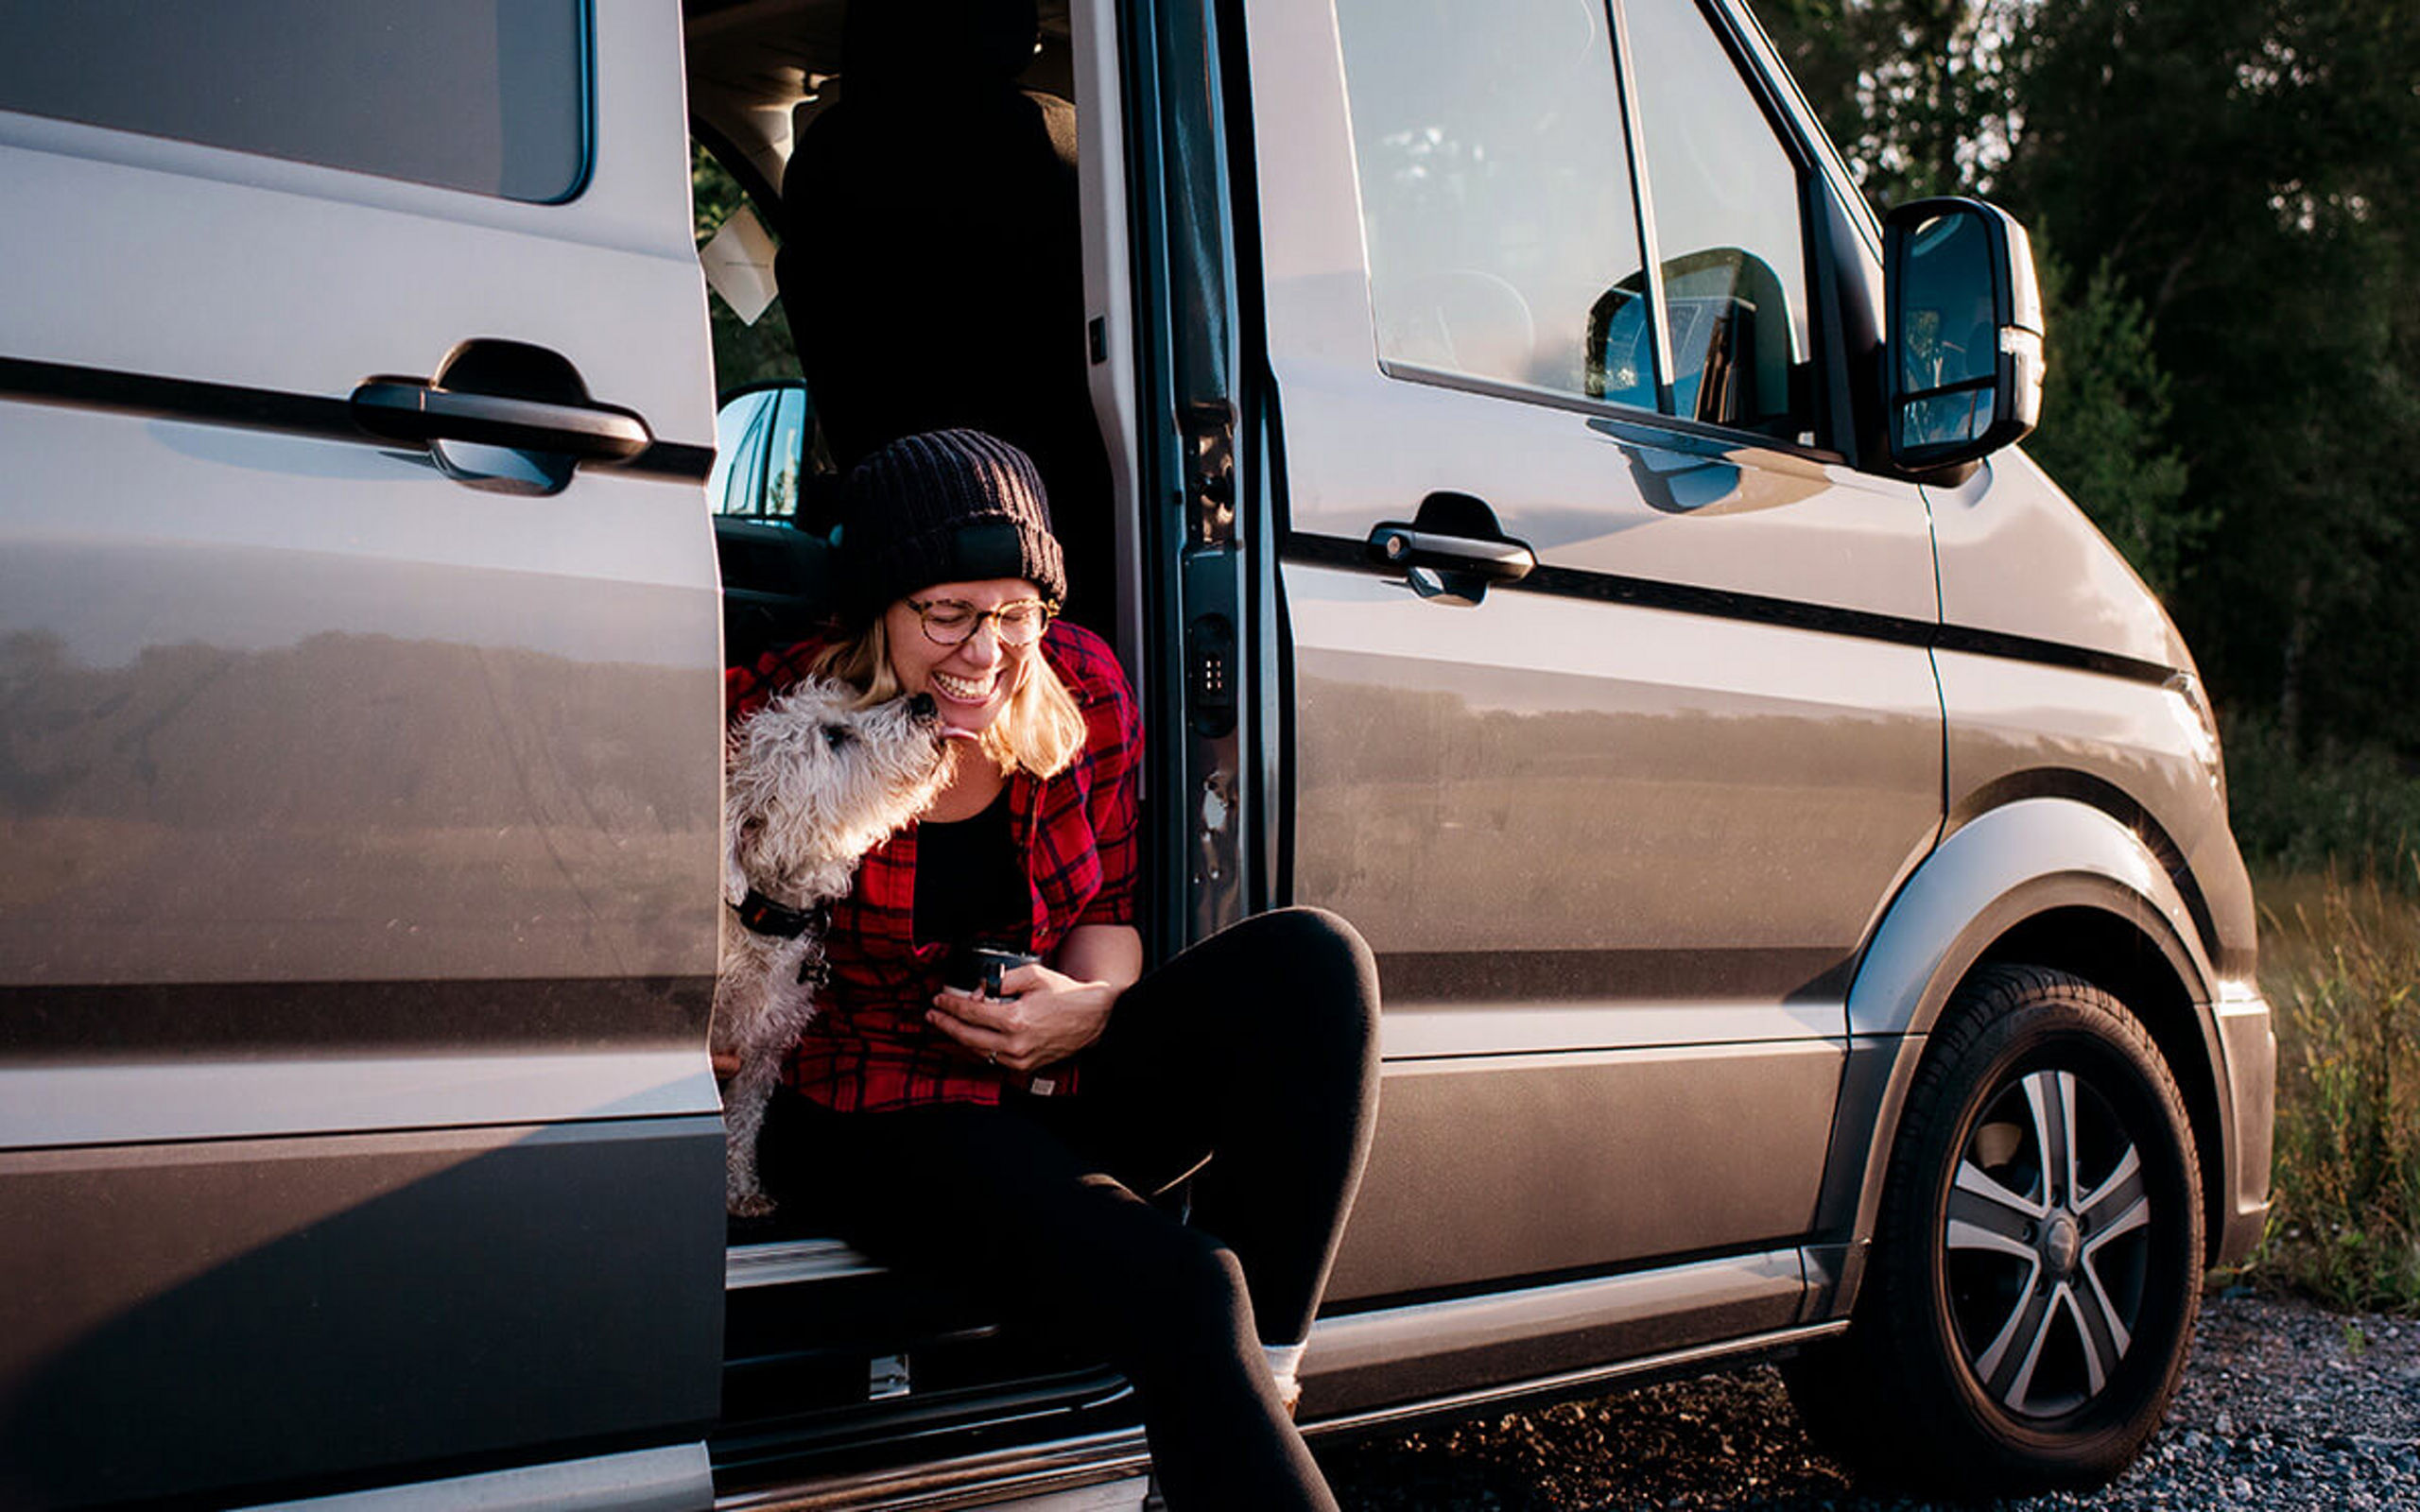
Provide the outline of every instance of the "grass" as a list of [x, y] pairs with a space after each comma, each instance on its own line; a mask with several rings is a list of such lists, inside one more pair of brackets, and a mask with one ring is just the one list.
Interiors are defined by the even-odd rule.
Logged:
[[2333, 1308], [2420, 1315], [2420, 858], [2407, 851], [2392, 869], [2371, 866], [2351, 881], [2333, 871], [2270, 871], [2261, 877], [2263, 978], [2279, 1039], [2276, 1142], [2273, 1177], [2275, 1204], [2268, 1232], [2246, 1270], [2256, 1283], [2307, 1295]]
[[2268, 1288], [2302, 1293], [2336, 1309], [2420, 1314], [2420, 762], [2385, 747], [2296, 743], [2272, 720], [2257, 715], [2228, 720], [2224, 736], [2233, 829], [2254, 871], [2261, 916], [2261, 976], [2279, 1042], [2273, 1217], [2244, 1278]]

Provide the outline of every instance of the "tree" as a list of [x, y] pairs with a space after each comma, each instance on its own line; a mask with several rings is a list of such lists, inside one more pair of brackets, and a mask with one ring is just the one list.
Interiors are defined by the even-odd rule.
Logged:
[[1986, 192], [2019, 123], [2011, 89], [2028, 33], [2021, 22], [2030, 0], [1773, 0], [1764, 18], [1786, 60], [1877, 209], [1902, 199], [1956, 192]]
[[2395, 459], [2419, 440], [2409, 383], [2412, 212], [2396, 185], [2420, 151], [2420, 15], [2352, 0], [2172, 0], [2167, 5], [2088, 0], [2038, 11], [2025, 90], [2030, 125], [2008, 176], [2010, 195], [2062, 246], [2098, 259], [2156, 322], [2155, 355], [2174, 379], [2168, 433], [2193, 471], [2195, 506], [2217, 517], [2176, 608], [2225, 702], [2273, 709], [2289, 734], [2420, 743], [2420, 716], [2380, 690], [2412, 683], [2420, 650], [2407, 635], [2384, 646], [2375, 628], [2396, 604], [2411, 607], [2410, 536], [2415, 493]]
[[1991, 194], [2088, 275], [2049, 305], [2052, 393], [2033, 449], [2164, 589], [2223, 705], [2271, 709], [2292, 739], [2385, 741], [2420, 753], [2420, 639], [2402, 629], [2420, 610], [2420, 497], [2407, 459], [2420, 453], [2420, 311], [2405, 291], [2420, 283], [2420, 203], [2403, 185], [2420, 153], [2420, 7], [2328, 0], [1772, 0], [1775, 37], [1875, 196], [1950, 189]]
[[2125, 293], [2104, 261], [2078, 289], [2065, 266], [2037, 244], [2048, 330], [2044, 420], [2026, 450], [2094, 520], [2152, 587], [2165, 594], [2176, 589], [2215, 522], [2215, 510], [2187, 499], [2188, 470], [2165, 433], [2170, 421], [2169, 380], [2154, 356], [2152, 327], [2139, 301]]

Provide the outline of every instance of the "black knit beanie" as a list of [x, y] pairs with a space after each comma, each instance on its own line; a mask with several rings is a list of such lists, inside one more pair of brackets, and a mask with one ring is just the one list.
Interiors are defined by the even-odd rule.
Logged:
[[1051, 602], [1063, 601], [1067, 589], [1062, 548], [1054, 536], [1039, 471], [1022, 450], [985, 433], [960, 428], [912, 435], [891, 441], [867, 455], [850, 474], [843, 496], [836, 561], [844, 615], [851, 627], [868, 624], [895, 600], [936, 583], [1013, 577], [1031, 580]]

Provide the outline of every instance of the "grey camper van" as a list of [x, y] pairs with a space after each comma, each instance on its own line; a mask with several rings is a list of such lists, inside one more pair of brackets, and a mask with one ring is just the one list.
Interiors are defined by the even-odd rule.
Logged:
[[[881, 362], [956, 400], [1055, 404], [1062, 526], [1148, 712], [1146, 938], [1155, 954], [1290, 901], [1339, 909], [1378, 950], [1387, 999], [1376, 1149], [1304, 1370], [1314, 1436], [1757, 1359], [1784, 1359], [1813, 1425], [1848, 1456], [1971, 1491], [2105, 1479], [2155, 1424], [2187, 1351], [2203, 1266], [2244, 1255], [2265, 1219], [2274, 1050], [2209, 706], [2157, 602], [2016, 446], [2039, 401], [2041, 324], [2023, 232], [1988, 205], [1931, 201], [1874, 220], [1740, 0], [1044, 0], [997, 72], [1048, 125], [1030, 191], [982, 175], [977, 218], [1036, 228], [1014, 248], [925, 238], [947, 276], [860, 254], [867, 227], [785, 183], [849, 88], [848, 10], [916, 0], [233, 0], [209, 7], [0, 0], [0, 1505], [1079, 1506], [1139, 1503], [1148, 1452], [1119, 1377], [901, 1282], [821, 1233], [730, 1231], [705, 1022], [715, 965], [721, 669], [818, 613], [830, 431]], [[735, 393], [721, 427], [687, 175], [703, 149], [783, 238], [783, 322], [804, 334], [837, 302], [881, 314], [873, 348], [802, 343], [805, 378]], [[1006, 7], [923, 1], [941, 42]], [[920, 170], [944, 177], [981, 153], [933, 130]], [[998, 284], [1049, 232], [1048, 289]]]

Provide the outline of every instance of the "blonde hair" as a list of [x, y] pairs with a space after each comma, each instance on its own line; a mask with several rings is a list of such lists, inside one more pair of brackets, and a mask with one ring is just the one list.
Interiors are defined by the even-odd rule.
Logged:
[[[1021, 768], [1039, 779], [1052, 776], [1069, 766], [1085, 744], [1089, 730], [1081, 710], [1036, 642], [1022, 660], [1020, 680], [1001, 713], [981, 737], [980, 746], [1005, 774]], [[891, 664], [886, 621], [878, 615], [863, 631], [826, 649], [814, 662], [812, 671], [859, 688], [858, 708], [896, 698], [905, 691]]]

